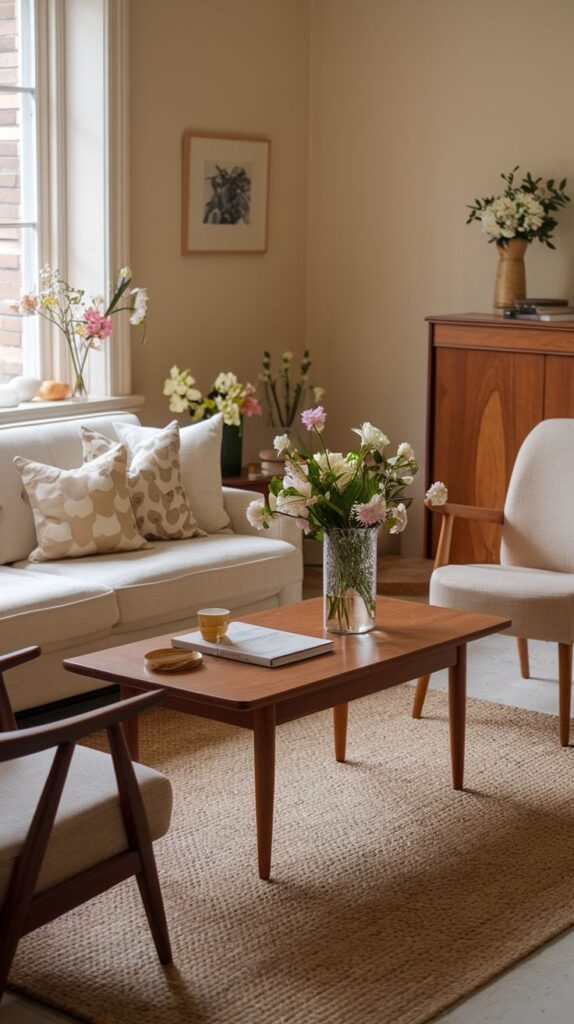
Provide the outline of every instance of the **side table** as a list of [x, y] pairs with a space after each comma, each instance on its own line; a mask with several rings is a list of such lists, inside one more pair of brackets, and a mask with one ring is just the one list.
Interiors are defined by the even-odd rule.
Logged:
[[222, 482], [223, 486], [251, 491], [255, 493], [259, 493], [267, 496], [268, 487], [271, 480], [272, 476], [248, 470], [248, 468], [244, 466], [240, 476], [230, 477], [223, 477]]

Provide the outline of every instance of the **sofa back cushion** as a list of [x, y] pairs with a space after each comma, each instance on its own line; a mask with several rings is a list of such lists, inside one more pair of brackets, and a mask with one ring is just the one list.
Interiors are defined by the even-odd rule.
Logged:
[[66, 469], [71, 469], [82, 465], [81, 424], [90, 426], [117, 441], [114, 424], [120, 422], [138, 425], [137, 416], [126, 413], [114, 415], [89, 417], [0, 428], [0, 565], [27, 558], [36, 545], [36, 536], [32, 509], [27, 501], [19, 471], [13, 461], [14, 457], [18, 456]]

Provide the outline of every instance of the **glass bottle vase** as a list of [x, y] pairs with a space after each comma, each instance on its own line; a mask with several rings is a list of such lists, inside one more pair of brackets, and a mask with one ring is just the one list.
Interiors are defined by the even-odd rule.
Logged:
[[371, 528], [330, 529], [324, 536], [323, 581], [324, 613], [324, 625], [329, 631], [340, 634], [365, 633], [375, 628], [377, 569], [377, 529]]

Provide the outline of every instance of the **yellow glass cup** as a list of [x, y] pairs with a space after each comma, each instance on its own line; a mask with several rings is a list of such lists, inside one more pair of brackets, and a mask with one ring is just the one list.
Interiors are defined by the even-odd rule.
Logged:
[[200, 631], [203, 639], [208, 642], [218, 642], [225, 636], [230, 620], [230, 610], [222, 608], [204, 608], [197, 611], [197, 618]]

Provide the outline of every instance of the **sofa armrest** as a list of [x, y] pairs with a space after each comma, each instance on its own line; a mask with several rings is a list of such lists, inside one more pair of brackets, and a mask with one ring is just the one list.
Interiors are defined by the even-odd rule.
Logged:
[[273, 519], [268, 529], [260, 531], [251, 526], [247, 520], [245, 513], [247, 506], [259, 496], [254, 492], [223, 486], [224, 504], [231, 521], [231, 527], [234, 533], [263, 536], [267, 538], [282, 540], [292, 544], [297, 550], [302, 551], [302, 531], [284, 516], [278, 516]]

